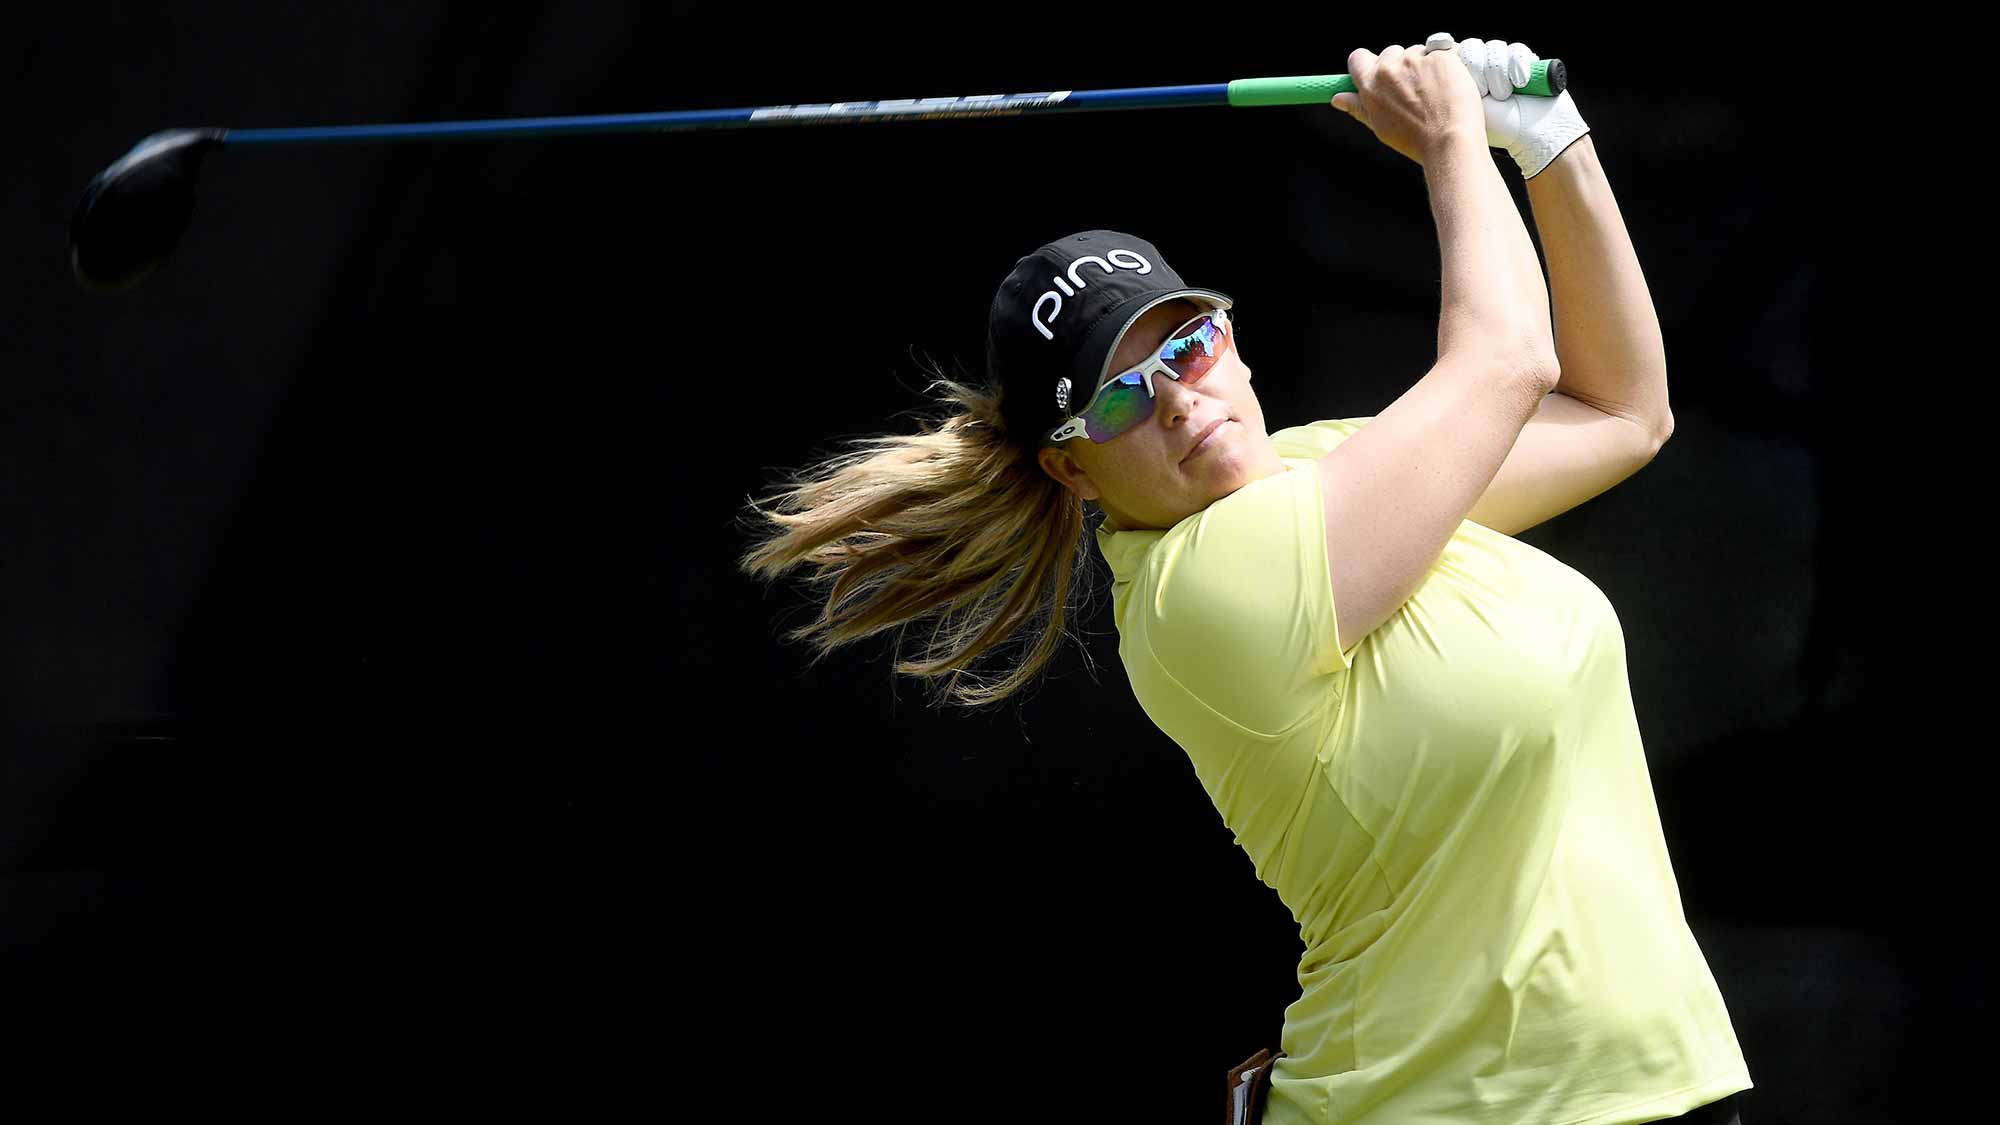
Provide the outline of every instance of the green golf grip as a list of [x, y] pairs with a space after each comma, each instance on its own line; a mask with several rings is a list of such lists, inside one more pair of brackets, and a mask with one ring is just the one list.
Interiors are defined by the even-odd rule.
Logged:
[[[1227, 82], [1228, 104], [1232, 107], [1248, 107], [1329, 104], [1333, 95], [1356, 90], [1349, 74], [1240, 79]], [[1531, 76], [1527, 84], [1514, 90], [1518, 94], [1552, 98], [1567, 89], [1566, 70], [1560, 59], [1544, 59], [1531, 63]]]

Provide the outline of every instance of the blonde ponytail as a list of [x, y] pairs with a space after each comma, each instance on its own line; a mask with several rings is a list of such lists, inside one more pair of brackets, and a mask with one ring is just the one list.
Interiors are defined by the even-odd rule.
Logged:
[[[826, 598], [817, 620], [783, 634], [785, 641], [809, 640], [818, 648], [812, 664], [840, 645], [894, 629], [895, 673], [919, 678], [935, 690], [934, 701], [974, 708], [998, 703], [1032, 682], [1056, 654], [1065, 635], [1071, 587], [1082, 573], [1087, 597], [1093, 545], [1085, 535], [1085, 507], [1075, 493], [1043, 472], [1026, 450], [1004, 434], [998, 393], [936, 374], [930, 389], [944, 388], [941, 405], [957, 408], [940, 418], [922, 418], [918, 433], [858, 438], [853, 449], [786, 478], [783, 487], [763, 501], [749, 500], [752, 546], [739, 558], [739, 568], [767, 582], [800, 565], [814, 568], [807, 581]], [[1012, 641], [1024, 633], [1024, 655], [998, 678], [974, 673], [971, 663]], [[913, 660], [900, 655], [906, 631], [917, 623], [928, 623], [927, 641]]]

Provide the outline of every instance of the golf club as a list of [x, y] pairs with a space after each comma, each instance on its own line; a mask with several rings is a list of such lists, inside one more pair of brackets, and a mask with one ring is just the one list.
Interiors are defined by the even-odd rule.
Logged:
[[[189, 223], [194, 203], [194, 182], [203, 159], [216, 147], [234, 147], [548, 136], [562, 134], [643, 132], [1023, 116], [1032, 114], [1204, 106], [1252, 107], [1327, 104], [1335, 94], [1355, 90], [1349, 74], [1240, 79], [1214, 84], [791, 105], [613, 115], [500, 119], [426, 123], [262, 129], [178, 128], [150, 134], [88, 183], [73, 215], [69, 235], [73, 276], [88, 290], [114, 294], [134, 288], [171, 254]], [[1515, 93], [1552, 98], [1566, 89], [1566, 69], [1559, 59], [1533, 62], [1530, 81]]]

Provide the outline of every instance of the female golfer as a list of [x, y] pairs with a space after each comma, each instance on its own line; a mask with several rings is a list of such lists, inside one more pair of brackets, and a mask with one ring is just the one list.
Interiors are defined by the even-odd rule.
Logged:
[[[806, 562], [830, 588], [822, 618], [787, 635], [833, 646], [926, 618], [929, 649], [896, 665], [970, 706], [999, 701], [1031, 680], [1057, 649], [1091, 507], [1102, 512], [1093, 537], [1111, 572], [1120, 657], [1142, 709], [1181, 749], [1259, 875], [1294, 913], [1305, 948], [1262, 1098], [1241, 1114], [1278, 1125], [1623, 1125], [1645, 1121], [1737, 1122], [1734, 1093], [1753, 1087], [1721, 995], [1683, 915], [1635, 719], [1618, 617], [1587, 577], [1511, 536], [1599, 494], [1645, 465], [1671, 433], [1660, 328], [1621, 217], [1572, 100], [1510, 97], [1535, 57], [1523, 44], [1438, 37], [1347, 57], [1357, 91], [1333, 102], [1422, 168], [1440, 240], [1442, 299], [1435, 366], [1377, 415], [1268, 430], [1224, 292], [1187, 286], [1151, 242], [1110, 229], [1073, 233], [1020, 259], [991, 301], [985, 387], [940, 381], [959, 410], [916, 435], [875, 437], [777, 495], [743, 567], [767, 579]], [[1488, 146], [1505, 148], [1522, 170], [1550, 263], [1551, 291]], [[971, 661], [1025, 633], [1025, 657], [997, 684], [970, 675]]]

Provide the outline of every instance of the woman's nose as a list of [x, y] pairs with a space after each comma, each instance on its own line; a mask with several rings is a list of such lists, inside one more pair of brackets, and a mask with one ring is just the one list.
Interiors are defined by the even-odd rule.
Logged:
[[1164, 423], [1175, 424], [1185, 420], [1190, 413], [1197, 393], [1177, 380], [1161, 376], [1156, 382], [1160, 399], [1157, 409]]

